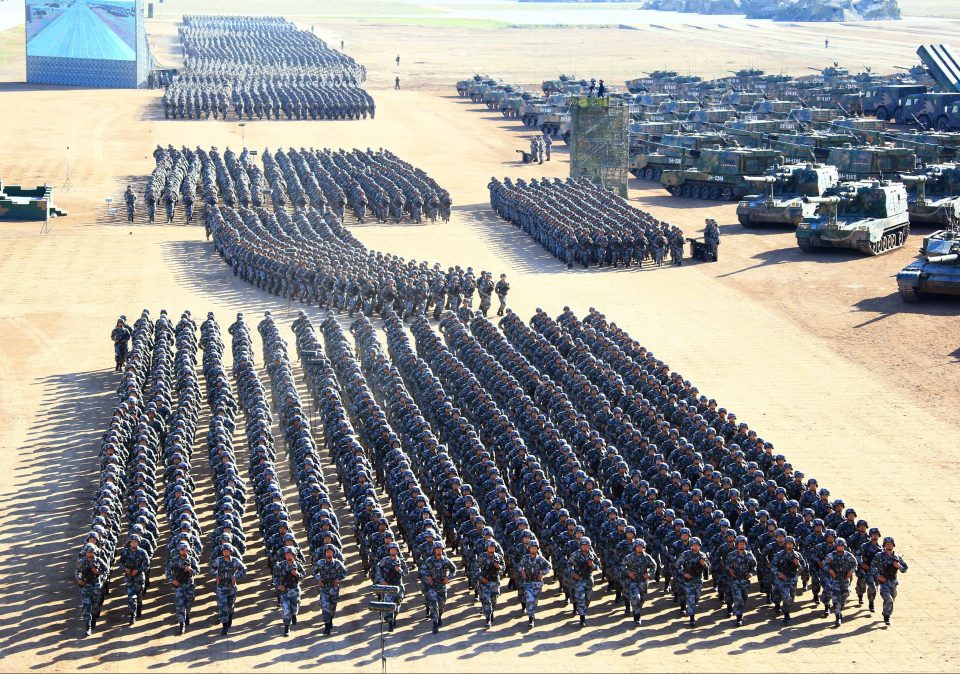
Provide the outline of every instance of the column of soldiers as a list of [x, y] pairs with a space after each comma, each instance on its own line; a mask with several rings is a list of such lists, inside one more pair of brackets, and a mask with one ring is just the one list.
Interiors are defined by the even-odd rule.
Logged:
[[546, 250], [572, 268], [575, 264], [605, 266], [629, 266], [634, 263], [642, 265], [649, 259], [657, 266], [663, 266], [669, 254], [671, 265], [682, 266], [685, 239], [682, 230], [629, 205], [628, 201], [608, 188], [600, 187], [585, 178], [526, 180], [505, 178], [502, 182], [493, 177], [488, 185], [491, 205], [498, 214], [531, 236]]
[[[300, 497], [300, 506], [308, 532], [314, 576], [318, 581], [320, 602], [325, 635], [331, 634], [339, 600], [340, 585], [346, 576], [339, 522], [333, 510], [309, 420], [296, 387], [286, 346], [271, 315], [269, 311], [258, 326], [264, 345], [264, 357], [271, 380], [273, 397], [279, 412], [292, 475], [294, 475]], [[287, 545], [295, 545], [292, 538]], [[292, 622], [296, 623], [295, 611]], [[302, 563], [302, 555], [297, 556]]]
[[[325, 355], [310, 320], [302, 312], [293, 325], [298, 355], [302, 361], [308, 387], [321, 416], [325, 443], [334, 459], [340, 485], [346, 496], [354, 521], [354, 534], [360, 548], [362, 569], [374, 582], [397, 588], [396, 592], [385, 595], [384, 600], [394, 604], [395, 609], [387, 618], [389, 629], [394, 629], [405, 593], [403, 582], [409, 570], [374, 485], [375, 471], [364, 447], [375, 448], [379, 445], [392, 446], [391, 432], [387, 429], [383, 412], [374, 405], [353, 405], [352, 396], [362, 399], [370, 395], [360, 375], [354, 360], [337, 359], [338, 375]], [[330, 340], [336, 340], [337, 349], [348, 349], [340, 334], [330, 333]], [[343, 393], [349, 404], [344, 406], [337, 380], [339, 375], [343, 383]], [[382, 477], [382, 466], [378, 462], [378, 469]], [[321, 594], [325, 588], [321, 582]]]
[[211, 311], [201, 326], [200, 346], [203, 351], [202, 366], [207, 389], [207, 402], [210, 409], [210, 419], [207, 437], [208, 459], [213, 480], [215, 501], [215, 527], [211, 537], [211, 556], [210, 573], [214, 577], [218, 616], [222, 635], [226, 635], [232, 625], [239, 583], [246, 576], [247, 568], [242, 558], [246, 548], [246, 538], [242, 519], [245, 512], [247, 498], [246, 486], [240, 475], [233, 443], [238, 406], [223, 361], [224, 346], [218, 323]]
[[[196, 372], [198, 347], [197, 327], [189, 311], [185, 311], [175, 329], [176, 351], [174, 373], [176, 379], [177, 407], [169, 424], [164, 443], [165, 510], [170, 533], [167, 544], [168, 559], [164, 572], [173, 589], [173, 603], [178, 634], [183, 634], [190, 623], [193, 604], [196, 597], [197, 581], [201, 573], [199, 561], [202, 554], [201, 531], [197, 515], [194, 494], [195, 484], [191, 471], [191, 462], [202, 400], [200, 386]], [[232, 523], [225, 521], [227, 534], [232, 531]]]
[[372, 97], [361, 86], [367, 71], [350, 57], [329, 47], [311, 32], [298, 30], [294, 24], [280, 17], [185, 16], [179, 32], [185, 55], [185, 68], [166, 82], [162, 100], [165, 118], [228, 119], [231, 109], [237, 119], [310, 119], [359, 119], [375, 116], [375, 105]]
[[[146, 476], [152, 479], [140, 457], [146, 453], [136, 449], [140, 438], [140, 426], [146, 407], [144, 400], [150, 378], [154, 327], [146, 310], [134, 324], [132, 331], [132, 348], [125, 362], [121, 382], [117, 390], [119, 401], [114, 408], [109, 427], [102, 436], [99, 445], [100, 478], [93, 502], [93, 518], [76, 561], [74, 577], [81, 593], [81, 619], [87, 637], [95, 630], [103, 601], [109, 590], [109, 578], [121, 533], [121, 516], [128, 507], [131, 487]], [[144, 519], [149, 522], [149, 513], [144, 513]], [[139, 508], [133, 511], [139, 519]]]

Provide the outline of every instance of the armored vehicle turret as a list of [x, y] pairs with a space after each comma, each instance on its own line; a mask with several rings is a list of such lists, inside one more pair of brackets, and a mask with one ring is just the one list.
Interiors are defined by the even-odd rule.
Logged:
[[728, 201], [740, 198], [752, 191], [753, 184], [742, 179], [746, 176], [760, 176], [771, 166], [782, 162], [782, 155], [774, 150], [741, 148], [729, 149], [716, 147], [702, 149], [693, 166], [683, 170], [663, 171], [661, 181], [667, 191], [677, 197], [713, 199]]
[[943, 227], [955, 229], [960, 227], [960, 164], [949, 163], [928, 165], [910, 174], [901, 175], [899, 179], [907, 185], [908, 193], [910, 222], [912, 226]]
[[887, 146], [846, 146], [832, 148], [825, 163], [837, 166], [841, 180], [854, 181], [869, 179], [879, 179], [913, 171], [916, 167], [916, 154], [910, 149]]
[[789, 165], [772, 167], [762, 177], [745, 176], [744, 181], [755, 184], [757, 188], [766, 187], [766, 193], [749, 195], [740, 200], [737, 209], [738, 221], [745, 227], [774, 224], [798, 226], [804, 218], [812, 218], [815, 214], [817, 205], [803, 197], [819, 197], [839, 183], [836, 167], [810, 163], [804, 165]]
[[937, 231], [924, 238], [919, 258], [909, 264], [897, 274], [898, 291], [905, 302], [917, 302], [926, 294], [937, 294], [960, 295], [960, 232], [956, 228]]
[[641, 151], [631, 154], [629, 164], [629, 170], [637, 178], [659, 181], [663, 171], [692, 166], [701, 148], [723, 143], [722, 137], [715, 133], [697, 133], [693, 134], [665, 134], [659, 143], [651, 143]]
[[887, 181], [862, 180], [840, 184], [827, 190], [822, 197], [804, 197], [805, 200], [818, 206], [814, 215], [801, 221], [796, 230], [797, 244], [805, 252], [811, 252], [823, 248], [852, 248], [872, 257], [903, 246], [909, 236], [909, 218], [907, 210], [907, 194], [904, 184]]

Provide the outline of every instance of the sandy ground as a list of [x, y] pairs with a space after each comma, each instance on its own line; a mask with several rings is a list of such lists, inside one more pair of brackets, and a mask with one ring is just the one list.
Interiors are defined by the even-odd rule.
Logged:
[[[867, 611], [854, 609], [838, 632], [806, 610], [794, 626], [781, 632], [766, 609], [751, 612], [739, 632], [720, 624], [711, 599], [702, 627], [689, 634], [657, 591], [643, 628], [628, 627], [606, 594], [593, 606], [590, 630], [577, 630], [552, 585], [545, 594], [543, 619], [529, 635], [505, 593], [501, 621], [488, 633], [482, 632], [479, 612], [457, 584], [445, 631], [435, 638], [414, 610], [387, 643], [390, 670], [687, 670], [960, 670], [955, 645], [960, 632], [953, 621], [960, 577], [944, 534], [954, 522], [955, 499], [930, 479], [949, 485], [958, 479], [956, 410], [960, 401], [960, 342], [955, 329], [960, 302], [940, 299], [906, 309], [896, 296], [893, 275], [913, 256], [909, 249], [871, 260], [837, 253], [803, 257], [789, 232], [744, 233], [735, 222], [733, 206], [677, 201], [647, 183], [634, 183], [631, 199], [694, 233], [707, 215], [724, 224], [720, 263], [675, 269], [567, 271], [526, 237], [494, 218], [485, 204], [489, 176], [566, 175], [565, 149], [542, 167], [517, 166], [513, 150], [525, 143], [520, 127], [450, 94], [453, 81], [486, 53], [506, 62], [515, 54], [512, 32], [490, 31], [492, 42], [465, 43], [438, 29], [421, 45], [415, 72], [439, 73], [418, 91], [378, 90], [393, 74], [383, 63], [396, 52], [395, 38], [416, 44], [417, 30], [343, 24], [342, 33], [369, 68], [379, 111], [375, 121], [343, 123], [251, 123], [244, 129], [248, 146], [385, 146], [425, 169], [450, 190], [456, 205], [449, 225], [359, 226], [356, 233], [369, 245], [408, 256], [508, 272], [514, 287], [510, 302], [525, 318], [539, 305], [557, 314], [565, 303], [582, 312], [594, 304], [774, 443], [801, 469], [820, 480], [897, 540], [911, 567], [901, 587], [894, 625], [886, 630]], [[289, 307], [235, 279], [204, 240], [201, 227], [124, 224], [103, 203], [150, 170], [155, 143], [240, 145], [240, 129], [233, 123], [158, 120], [154, 93], [4, 86], [0, 84], [1, 175], [11, 183], [63, 185], [69, 160], [71, 188], [56, 195], [70, 215], [42, 237], [37, 224], [0, 224], [0, 588], [0, 670], [11, 671], [277, 670], [380, 670], [377, 623], [361, 604], [366, 598], [351, 537], [346, 555], [353, 562], [335, 639], [321, 638], [315, 589], [308, 596], [300, 631], [284, 642], [260, 560], [242, 589], [236, 632], [229, 641], [216, 637], [211, 587], [200, 590], [195, 625], [185, 640], [171, 637], [170, 588], [158, 583], [137, 628], [126, 629], [124, 601], [116, 592], [106, 602], [104, 627], [94, 639], [78, 639], [78, 594], [70, 579], [77, 543], [89, 521], [97, 442], [106, 422], [116, 386], [108, 334], [118, 313], [212, 311], [226, 324], [238, 310], [280, 313], [288, 339]], [[200, 510], [209, 517], [212, 502], [205, 465], [198, 463]], [[652, 39], [637, 46], [639, 60], [666, 44]], [[553, 55], [559, 59], [564, 37], [553, 38]], [[417, 590], [411, 586], [410, 608], [420, 607]], [[623, 44], [607, 44], [610, 63]], [[747, 32], [732, 53], [746, 53]], [[549, 53], [535, 56], [545, 71]], [[874, 29], [847, 29], [852, 36]]]

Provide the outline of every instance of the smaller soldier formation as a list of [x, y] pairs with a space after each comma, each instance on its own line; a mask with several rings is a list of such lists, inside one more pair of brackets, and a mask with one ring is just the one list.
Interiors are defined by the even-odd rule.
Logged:
[[[238, 154], [229, 148], [222, 153], [217, 149], [158, 147], [152, 152], [156, 163], [144, 190], [148, 222], [154, 222], [158, 205], [163, 208], [167, 223], [172, 223], [181, 203], [185, 222], [192, 222], [197, 198], [206, 204], [224, 203], [229, 206], [262, 207], [270, 201], [276, 207], [313, 208], [323, 212], [330, 211], [342, 221], [349, 211], [363, 225], [371, 214], [379, 223], [394, 222], [450, 221], [452, 203], [450, 194], [425, 172], [386, 150], [316, 150], [312, 148], [263, 150], [263, 170], [246, 147]], [[129, 222], [133, 222], [137, 197], [129, 185], [124, 195]]]
[[572, 269], [574, 265], [609, 267], [642, 265], [649, 260], [652, 265], [661, 266], [669, 260], [669, 265], [680, 266], [683, 262], [685, 240], [682, 230], [630, 205], [628, 201], [607, 188], [600, 187], [585, 178], [513, 180], [492, 178], [488, 185], [491, 205], [499, 215], [531, 236], [545, 249]]
[[281, 17], [185, 16], [179, 32], [185, 55], [185, 67], [181, 72], [166, 80], [162, 102], [165, 117], [176, 119], [227, 119], [232, 114], [237, 120], [270, 119], [364, 119], [376, 115], [373, 97], [361, 87], [367, 71], [353, 59], [329, 46], [312, 32], [298, 30], [293, 23]]

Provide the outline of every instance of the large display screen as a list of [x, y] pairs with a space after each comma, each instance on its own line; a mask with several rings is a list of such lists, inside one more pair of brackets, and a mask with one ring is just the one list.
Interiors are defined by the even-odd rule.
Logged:
[[135, 1], [87, 0], [26, 0], [26, 22], [27, 56], [136, 61], [136, 5]]

